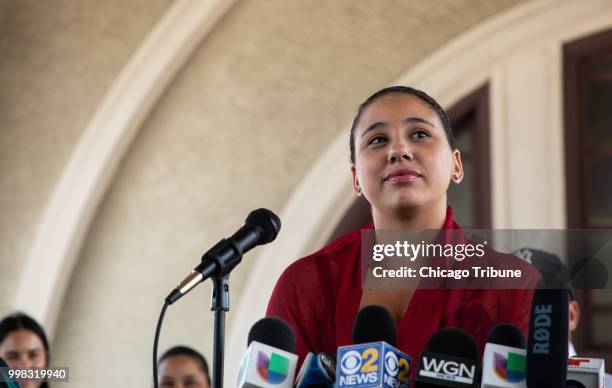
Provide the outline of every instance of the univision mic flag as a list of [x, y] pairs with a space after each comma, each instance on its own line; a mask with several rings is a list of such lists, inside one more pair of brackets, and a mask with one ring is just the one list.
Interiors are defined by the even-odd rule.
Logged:
[[409, 387], [412, 362], [411, 357], [385, 342], [373, 342], [364, 344], [344, 346], [338, 348], [336, 371], [336, 387], [369, 387], [381, 387], [388, 388]]
[[525, 373], [526, 361], [526, 350], [487, 342], [483, 357], [482, 388], [526, 388], [526, 377]]
[[268, 387], [289, 388], [293, 386], [296, 366], [298, 357], [294, 354], [261, 343], [256, 341], [252, 341], [243, 358], [241, 363], [237, 387], [253, 388]]

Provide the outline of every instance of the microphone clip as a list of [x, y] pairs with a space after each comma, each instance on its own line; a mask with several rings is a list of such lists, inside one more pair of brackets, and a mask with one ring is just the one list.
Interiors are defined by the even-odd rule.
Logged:
[[243, 252], [240, 246], [232, 239], [228, 239], [224, 238], [216, 244], [207, 252], [202, 256], [201, 263], [198, 267], [203, 269], [209, 267], [209, 263], [214, 265], [216, 274], [215, 277], [222, 277], [228, 275], [241, 261], [243, 256]]

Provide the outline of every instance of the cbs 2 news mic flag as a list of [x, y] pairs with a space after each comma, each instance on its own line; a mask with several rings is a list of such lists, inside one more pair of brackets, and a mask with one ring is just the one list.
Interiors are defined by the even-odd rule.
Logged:
[[364, 344], [343, 346], [338, 348], [336, 372], [336, 387], [381, 387], [388, 388], [409, 387], [412, 364], [411, 357], [385, 342], [373, 342]]
[[473, 360], [453, 356], [427, 352], [422, 353], [416, 380], [417, 386], [421, 383], [444, 387], [467, 387], [478, 387], [478, 370], [477, 366]]
[[237, 387], [252, 388], [268, 387], [285, 388], [292, 388], [293, 384], [298, 357], [297, 355], [285, 351], [256, 341], [252, 341], [241, 362], [238, 379]]

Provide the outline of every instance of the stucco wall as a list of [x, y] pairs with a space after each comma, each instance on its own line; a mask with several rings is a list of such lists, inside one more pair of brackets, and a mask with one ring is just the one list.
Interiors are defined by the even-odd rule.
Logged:
[[47, 2], [21, 0], [0, 3], [1, 32], [0, 47], [0, 194], [0, 265], [3, 269], [0, 284], [0, 311], [4, 312], [8, 309], [23, 262], [34, 236], [38, 221], [66, 162], [84, 128], [110, 84], [157, 20], [163, 13], [170, 2], [165, 0], [143, 1], [129, 1], [81, 2], [59, 0]]

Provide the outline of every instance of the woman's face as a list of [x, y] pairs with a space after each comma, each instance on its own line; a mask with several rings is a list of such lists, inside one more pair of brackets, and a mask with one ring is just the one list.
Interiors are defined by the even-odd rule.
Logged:
[[391, 93], [380, 97], [364, 109], [355, 129], [355, 163], [352, 167], [353, 183], [356, 191], [361, 191], [372, 206], [374, 212], [381, 212], [394, 216], [408, 214], [418, 208], [425, 206], [446, 205], [446, 192], [451, 179], [458, 183], [463, 178], [463, 173], [459, 151], [452, 151], [436, 111], [418, 97], [403, 93]]
[[[47, 355], [42, 341], [33, 331], [25, 329], [21, 329], [12, 332], [8, 334], [0, 345], [0, 356], [5, 360], [9, 367], [14, 369], [25, 368], [44, 368], [47, 364]], [[22, 387], [35, 387], [39, 385], [39, 382], [27, 381], [19, 381]]]
[[163, 388], [181, 388], [185, 387], [196, 388], [209, 388], [206, 375], [199, 366], [197, 361], [192, 357], [185, 355], [176, 355], [166, 359], [159, 365], [159, 385]]

